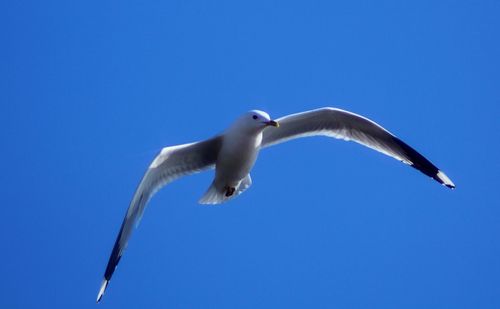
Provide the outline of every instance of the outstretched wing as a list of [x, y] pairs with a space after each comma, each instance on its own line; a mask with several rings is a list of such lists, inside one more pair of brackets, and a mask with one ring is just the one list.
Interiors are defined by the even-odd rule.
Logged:
[[216, 161], [222, 142], [222, 137], [219, 136], [205, 141], [163, 148], [153, 161], [143, 177], [134, 195], [127, 211], [111, 253], [105, 272], [101, 287], [97, 297], [97, 302], [100, 301], [118, 263], [126, 247], [134, 227], [137, 226], [148, 202], [153, 195], [165, 185], [182, 176], [198, 172], [213, 167]]
[[339, 109], [327, 107], [286, 116], [275, 120], [279, 123], [279, 128], [266, 128], [263, 133], [262, 148], [300, 137], [322, 135], [346, 140], [347, 141], [352, 140], [363, 145], [385, 154], [410, 165], [444, 185], [450, 188], [456, 188], [453, 183], [447, 176], [428, 160], [415, 150], [385, 129], [376, 123], [362, 116], [346, 111]]

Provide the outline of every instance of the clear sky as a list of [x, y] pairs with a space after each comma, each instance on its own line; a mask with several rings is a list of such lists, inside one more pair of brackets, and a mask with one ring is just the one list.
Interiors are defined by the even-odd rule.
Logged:
[[[500, 1], [43, 1], [1, 1], [0, 6], [0, 115], [2, 219], [0, 226], [0, 308], [295, 308], [500, 308], [500, 162]], [[109, 254], [132, 194], [148, 164], [161, 147], [204, 139], [223, 131], [240, 113], [255, 108], [265, 110], [273, 117], [325, 106], [333, 106], [356, 112], [377, 121], [433, 161], [458, 185], [453, 192], [404, 164], [356, 144], [325, 138], [301, 139], [262, 151], [252, 174], [254, 185], [237, 199], [216, 208], [196, 204], [211, 182], [212, 172], [181, 179], [154, 196], [99, 306], [95, 300]]]

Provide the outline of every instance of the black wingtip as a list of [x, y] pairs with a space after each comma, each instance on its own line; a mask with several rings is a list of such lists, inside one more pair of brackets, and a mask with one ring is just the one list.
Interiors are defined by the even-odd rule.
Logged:
[[396, 142], [409, 160], [411, 166], [437, 181], [441, 184], [451, 189], [455, 189], [454, 183], [446, 175], [433, 164], [414, 149], [404, 142], [397, 137], [393, 137], [394, 142]]
[[97, 303], [99, 303], [112, 276], [121, 258], [123, 248], [120, 243], [124, 228], [125, 223], [126, 221], [126, 217], [123, 222], [117, 237], [107, 264], [100, 290], [97, 299]]

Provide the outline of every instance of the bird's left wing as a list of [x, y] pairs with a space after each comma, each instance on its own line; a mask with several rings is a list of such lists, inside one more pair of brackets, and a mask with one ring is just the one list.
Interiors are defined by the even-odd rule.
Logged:
[[216, 161], [222, 142], [222, 137], [218, 136], [205, 141], [168, 147], [163, 148], [150, 165], [135, 192], [124, 219], [117, 237], [108, 262], [100, 289], [97, 298], [97, 302], [100, 301], [118, 263], [126, 247], [134, 227], [137, 226], [148, 202], [153, 195], [160, 189], [167, 184], [182, 176], [192, 174], [213, 167]]
[[376, 123], [362, 116], [344, 110], [328, 107], [289, 115], [275, 120], [280, 124], [278, 128], [272, 127], [266, 128], [263, 133], [262, 147], [265, 147], [300, 137], [321, 135], [333, 137], [346, 140], [352, 140], [408, 164], [442, 184], [452, 189], [456, 187], [449, 178], [432, 163], [414, 149], [382, 127]]

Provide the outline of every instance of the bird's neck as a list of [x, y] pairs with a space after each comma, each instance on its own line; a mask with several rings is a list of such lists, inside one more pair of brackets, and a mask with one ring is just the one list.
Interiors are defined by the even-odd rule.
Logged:
[[254, 132], [248, 132], [236, 131], [230, 132], [225, 135], [225, 143], [229, 144], [233, 147], [240, 147], [246, 149], [252, 148], [256, 149], [260, 147], [262, 140], [263, 135], [262, 134], [262, 130]]

